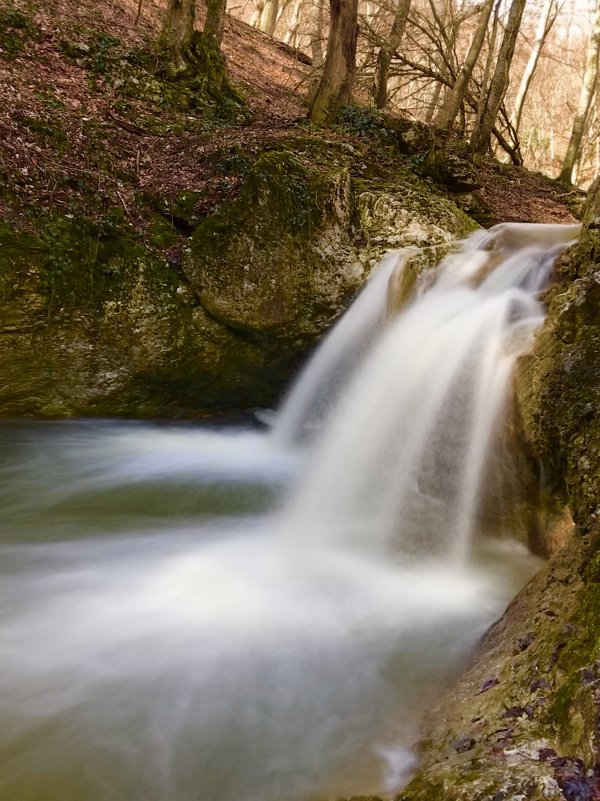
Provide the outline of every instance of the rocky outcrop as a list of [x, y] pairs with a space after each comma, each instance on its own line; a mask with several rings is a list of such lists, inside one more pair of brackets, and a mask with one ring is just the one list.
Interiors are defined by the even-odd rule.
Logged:
[[249, 170], [239, 197], [196, 224], [181, 267], [165, 258], [162, 251], [130, 231], [121, 211], [108, 212], [101, 220], [78, 219], [75, 214], [42, 216], [36, 229], [0, 228], [0, 415], [66, 416], [71, 415], [163, 416], [196, 415], [273, 404], [306, 351], [345, 308], [385, 251], [406, 245], [441, 247], [471, 231], [476, 225], [448, 199], [402, 171], [385, 180], [354, 180], [343, 160], [334, 168], [308, 168], [283, 148], [262, 154]]
[[564, 255], [557, 266], [556, 282], [548, 294], [549, 316], [531, 355], [521, 363], [518, 380], [522, 433], [532, 461], [536, 464], [546, 502], [559, 511], [567, 503], [576, 525], [575, 534], [513, 602], [501, 620], [487, 634], [466, 674], [453, 686], [445, 700], [430, 714], [421, 748], [422, 763], [418, 774], [398, 798], [406, 801], [515, 801], [519, 799], [567, 801], [591, 801], [600, 797], [600, 273], [600, 191], [592, 191], [585, 228], [578, 244]]

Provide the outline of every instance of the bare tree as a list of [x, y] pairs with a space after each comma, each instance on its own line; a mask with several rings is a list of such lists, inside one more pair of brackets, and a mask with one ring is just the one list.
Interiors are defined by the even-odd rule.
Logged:
[[324, 61], [323, 45], [324, 41], [325, 15], [325, 0], [315, 0], [310, 35], [310, 46], [313, 64], [314, 69], [321, 67]]
[[388, 79], [391, 62], [394, 54], [401, 43], [410, 10], [411, 0], [398, 0], [398, 4], [395, 9], [392, 26], [388, 37], [383, 43], [378, 53], [374, 84], [374, 94], [377, 108], [382, 109], [387, 106]]
[[464, 101], [473, 71], [482, 51], [490, 17], [493, 9], [495, 0], [485, 0], [481, 8], [479, 20], [464, 62], [451, 88], [439, 113], [435, 119], [435, 124], [442, 128], [447, 129], [451, 128]]
[[257, 25], [258, 29], [272, 37], [274, 33], [278, 17], [279, 7], [279, 0], [264, 0], [264, 2]]
[[473, 132], [470, 143], [472, 150], [480, 153], [484, 152], [489, 148], [493, 129], [509, 84], [510, 70], [526, 0], [512, 0], [509, 10], [503, 37], [497, 57], [486, 99], [483, 105], [482, 112], [478, 117]]
[[298, 36], [299, 32], [302, 7], [302, 0], [294, 0], [292, 7], [290, 18], [288, 22], [284, 36], [284, 42], [294, 48], [298, 47]]
[[194, 51], [195, 27], [195, 0], [169, 0], [160, 38], [160, 43], [169, 54], [169, 74], [175, 78], [190, 72], [196, 60]]
[[559, 11], [558, 0], [544, 0], [544, 4], [539, 18], [533, 46], [522, 76], [518, 91], [515, 99], [512, 120], [515, 131], [519, 131], [522, 113], [526, 97], [544, 45], [558, 15]]
[[357, 20], [358, 0], [330, 0], [330, 30], [326, 57], [322, 77], [310, 107], [309, 116], [313, 122], [322, 123], [330, 122], [341, 107], [349, 102], [354, 82], [356, 69], [356, 50], [358, 30]]
[[167, 73], [172, 79], [191, 78], [198, 81], [198, 88], [218, 102], [228, 99], [244, 106], [244, 100], [230, 84], [226, 62], [221, 50], [221, 45], [224, 29], [226, 0], [207, 0], [207, 12], [203, 32], [195, 31], [195, 0], [168, 0], [167, 10], [159, 41], [167, 56]]
[[584, 133], [597, 83], [598, 75], [600, 44], [600, 0], [597, 0], [593, 16], [592, 31], [590, 39], [577, 111], [575, 117], [567, 150], [560, 173], [559, 180], [568, 185], [572, 184], [575, 166], [581, 154], [581, 149]]

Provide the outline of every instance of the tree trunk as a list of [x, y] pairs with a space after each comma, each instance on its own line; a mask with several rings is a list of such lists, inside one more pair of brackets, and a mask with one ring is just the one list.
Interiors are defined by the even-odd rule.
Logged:
[[488, 96], [483, 108], [483, 113], [477, 122], [471, 138], [471, 149], [477, 153], [482, 153], [489, 149], [493, 130], [499, 110], [504, 99], [509, 82], [510, 70], [526, 0], [512, 0], [505, 29], [492, 78]]
[[447, 129], [451, 128], [462, 105], [466, 95], [473, 70], [482, 50], [490, 16], [494, 5], [495, 0], [485, 0], [481, 10], [479, 21], [464, 63], [435, 120], [435, 124], [441, 128]]
[[290, 18], [284, 37], [284, 42], [294, 48], [297, 48], [299, 26], [300, 22], [301, 6], [301, 0], [294, 0]]
[[539, 20], [536, 32], [534, 44], [525, 68], [519, 87], [515, 101], [512, 120], [515, 131], [518, 134], [524, 104], [529, 87], [539, 60], [542, 49], [556, 19], [558, 11], [557, 0], [545, 0]]
[[245, 101], [230, 82], [226, 63], [221, 47], [225, 18], [226, 0], [208, 0], [207, 13], [204, 30], [200, 33], [195, 30], [195, 0], [168, 0], [167, 13], [159, 41], [166, 54], [166, 73], [172, 80], [187, 79], [193, 81], [195, 90], [206, 95], [218, 104], [226, 108], [224, 100], [234, 104], [239, 108], [245, 106]]
[[600, 0], [597, 0], [593, 19], [593, 23], [578, 106], [574, 121], [570, 139], [560, 174], [559, 179], [564, 184], [571, 185], [573, 181], [573, 173], [580, 154], [585, 128], [597, 82], [600, 45]]
[[166, 14], [160, 37], [160, 43], [163, 48], [168, 51], [170, 59], [169, 70], [170, 77], [177, 77], [188, 72], [195, 30], [195, 0], [169, 0]]
[[358, 0], [330, 0], [330, 30], [326, 58], [322, 77], [309, 112], [310, 120], [317, 123], [327, 123], [332, 120], [339, 108], [347, 104], [351, 96], [356, 70], [356, 51], [358, 28], [357, 22]]
[[250, 20], [250, 26], [257, 28], [261, 17], [264, 6], [264, 0], [256, 0]]
[[278, 0], [265, 0], [257, 27], [266, 34], [272, 37], [274, 33], [276, 25], [279, 7], [279, 3]]
[[311, 26], [310, 43], [313, 64], [313, 68], [317, 69], [322, 66], [324, 59], [323, 48], [325, 17], [325, 0], [315, 0], [313, 21]]
[[213, 37], [218, 47], [220, 48], [222, 41], [224, 29], [226, 10], [226, 6], [227, 0], [207, 0], [207, 13], [203, 33], [206, 36]]
[[374, 84], [374, 92], [377, 109], [384, 109], [387, 104], [389, 70], [393, 56], [400, 44], [403, 36], [412, 0], [398, 0], [398, 4], [395, 10], [392, 27], [388, 38], [382, 45], [378, 53]]

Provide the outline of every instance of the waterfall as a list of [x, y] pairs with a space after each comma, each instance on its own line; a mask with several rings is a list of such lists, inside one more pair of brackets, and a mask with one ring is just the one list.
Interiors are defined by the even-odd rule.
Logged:
[[99, 421], [0, 421], [0, 765], [0, 798], [23, 801], [293, 801], [396, 793], [410, 777], [422, 712], [541, 562], [511, 537], [480, 536], [482, 499], [495, 502], [487, 484], [506, 469], [503, 444], [514, 362], [529, 346], [544, 314], [539, 298], [557, 256], [577, 234], [577, 227], [505, 225], [471, 236], [433, 269], [418, 275], [412, 250], [391, 253], [306, 367], [270, 432], [240, 427]]
[[273, 432], [273, 439], [283, 446], [297, 443], [312, 428], [320, 423], [334, 399], [341, 391], [352, 369], [366, 351], [385, 321], [386, 301], [389, 281], [392, 274], [403, 266], [406, 258], [415, 249], [407, 248], [388, 254], [376, 268], [367, 285], [352, 305], [336, 324], [301, 372], [284, 401]]
[[[474, 234], [438, 266], [435, 281], [416, 285], [411, 302], [375, 336], [375, 325], [383, 326], [386, 304], [385, 285], [396, 266], [391, 260], [386, 263], [315, 354], [284, 405], [273, 436], [300, 437], [307, 418], [316, 405], [328, 408], [320, 439], [310, 459], [305, 476], [283, 512], [289, 533], [305, 542], [308, 538], [383, 554], [392, 550], [414, 556], [428, 555], [465, 561], [477, 523], [485, 477], [490, 471], [510, 394], [512, 370], [518, 357], [528, 349], [544, 315], [538, 296], [547, 285], [556, 256], [578, 236], [579, 226], [504, 224]], [[346, 372], [344, 393], [338, 391], [337, 366], [343, 364]], [[346, 335], [356, 316], [361, 323], [353, 336]], [[362, 353], [357, 354], [357, 336], [361, 337]], [[290, 435], [292, 421], [297, 429]]]

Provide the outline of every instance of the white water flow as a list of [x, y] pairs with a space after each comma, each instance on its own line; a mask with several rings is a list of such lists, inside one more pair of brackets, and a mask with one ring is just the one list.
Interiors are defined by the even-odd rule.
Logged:
[[368, 283], [349, 309], [337, 322], [300, 373], [284, 401], [273, 431], [273, 438], [283, 446], [297, 443], [319, 425], [358, 363], [384, 324], [386, 315], [386, 302], [390, 277], [394, 271], [402, 268], [405, 260], [415, 249], [407, 248], [389, 253], [376, 268]]
[[[290, 413], [286, 436], [240, 426], [212, 427], [94, 422], [0, 423], [0, 799], [14, 801], [316, 801], [337, 796], [395, 792], [410, 775], [420, 716], [486, 629], [540, 563], [510, 536], [482, 530], [479, 511], [491, 472], [506, 468], [489, 455], [501, 453], [504, 414], [512, 366], [543, 317], [537, 296], [559, 251], [577, 234], [571, 226], [502, 226], [474, 237], [439, 267], [433, 287], [420, 289], [396, 319], [385, 321], [385, 285], [394, 267], [390, 259], [363, 298], [357, 326], [340, 323], [324, 367], [306, 369], [300, 412]], [[311, 446], [301, 443], [308, 429]]]

